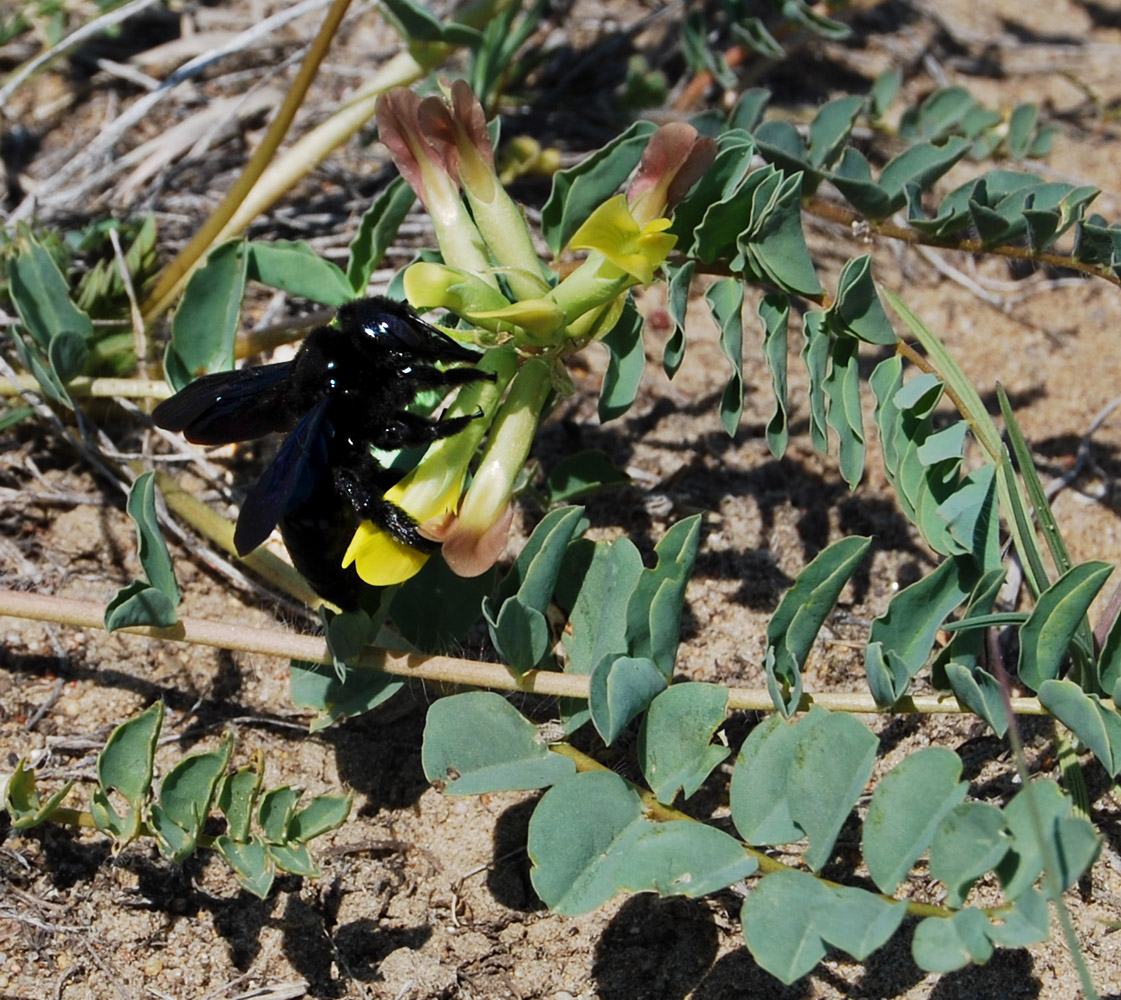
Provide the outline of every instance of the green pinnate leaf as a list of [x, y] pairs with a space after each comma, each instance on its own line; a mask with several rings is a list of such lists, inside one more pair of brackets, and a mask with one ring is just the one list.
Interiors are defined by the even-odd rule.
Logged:
[[121, 589], [106, 606], [104, 622], [106, 631], [111, 632], [121, 628], [144, 626], [169, 627], [178, 621], [176, 608], [166, 594], [144, 581], [138, 580]]
[[341, 826], [349, 816], [353, 802], [353, 792], [346, 795], [319, 795], [312, 798], [308, 805], [296, 811], [291, 818], [288, 833], [292, 843], [303, 844]]
[[313, 733], [330, 725], [340, 718], [362, 714], [389, 700], [404, 687], [405, 681], [377, 671], [362, 669], [346, 669], [341, 675], [334, 665], [291, 660], [289, 671], [291, 699], [298, 707], [311, 709], [319, 713], [309, 727]]
[[891, 345], [895, 343], [897, 338], [876, 291], [871, 272], [871, 258], [869, 254], [846, 261], [839, 277], [835, 301], [827, 312], [829, 326], [836, 333], [846, 333], [868, 343]]
[[553, 253], [558, 255], [579, 227], [598, 206], [616, 192], [637, 164], [655, 127], [652, 123], [640, 121], [633, 124], [615, 139], [571, 169], [557, 172], [554, 176], [552, 192], [542, 210], [542, 232]]
[[311, 858], [308, 848], [303, 844], [290, 843], [285, 845], [267, 844], [266, 848], [270, 858], [278, 870], [305, 877], [317, 877], [321, 875], [321, 871]]
[[551, 503], [569, 503], [603, 491], [628, 484], [630, 480], [626, 473], [619, 469], [604, 452], [597, 449], [589, 449], [564, 458], [554, 467], [545, 484], [545, 491]]
[[793, 843], [803, 837], [803, 832], [791, 818], [788, 777], [798, 755], [799, 730], [795, 724], [778, 715], [773, 715], [754, 728], [743, 745], [733, 770], [730, 788], [730, 804], [733, 821], [742, 838], [752, 845], [775, 845]]
[[182, 298], [172, 320], [172, 336], [165, 355], [165, 369], [172, 388], [178, 391], [201, 374], [233, 368], [235, 341], [248, 271], [248, 254], [242, 241], [235, 240], [221, 244], [210, 252], [204, 265], [194, 271], [188, 281]]
[[700, 896], [741, 880], [757, 870], [757, 864], [733, 838], [716, 829], [687, 819], [656, 823], [644, 817], [641, 799], [620, 777], [611, 772], [583, 772], [556, 785], [545, 794], [530, 820], [528, 851], [534, 866], [530, 877], [539, 896], [554, 911], [569, 915], [587, 912], [621, 892], [653, 891], [663, 895]]
[[785, 452], [788, 439], [787, 376], [787, 333], [790, 308], [789, 297], [783, 293], [772, 292], [764, 296], [758, 307], [758, 314], [764, 328], [763, 352], [771, 377], [775, 401], [775, 410], [767, 425], [766, 432], [769, 450], [777, 458], [781, 458]]
[[660, 802], [671, 805], [680, 790], [687, 799], [692, 796], [708, 776], [730, 753], [729, 748], [712, 744], [711, 738], [727, 713], [727, 690], [717, 685], [698, 683], [674, 684], [654, 698], [643, 720], [638, 743], [639, 762], [646, 780]]
[[156, 488], [154, 472], [146, 472], [137, 477], [129, 493], [127, 512], [136, 525], [138, 538], [138, 556], [147, 582], [166, 596], [173, 605], [179, 605], [180, 595], [175, 578], [173, 563], [158, 525], [155, 501]]
[[439, 699], [428, 710], [423, 740], [422, 759], [425, 774], [429, 781], [443, 784], [445, 794], [475, 794], [546, 787], [575, 774], [575, 765], [571, 759], [552, 752], [540, 738], [536, 729], [517, 709], [499, 695], [488, 692], [469, 692]]
[[820, 935], [827, 943], [848, 953], [861, 962], [894, 935], [906, 915], [906, 905], [901, 902], [890, 902], [868, 891], [854, 887], [829, 887], [830, 898], [814, 916], [814, 921]]
[[961, 762], [957, 755], [946, 748], [928, 747], [910, 755], [883, 778], [874, 792], [863, 826], [863, 843], [865, 862], [873, 879], [883, 892], [891, 895], [929, 845], [943, 819], [964, 800], [968, 785], [960, 780]]
[[695, 515], [676, 522], [655, 546], [656, 566], [643, 570], [627, 605], [627, 642], [629, 655], [651, 660], [667, 681], [672, 677], [680, 635], [680, 623], [686, 588], [691, 575], [699, 542], [701, 518]]
[[724, 278], [713, 283], [704, 295], [720, 331], [721, 350], [728, 359], [732, 368], [732, 374], [723, 392], [720, 405], [721, 419], [728, 436], [734, 436], [739, 424], [743, 408], [743, 326], [742, 322], [743, 284], [734, 278]]
[[1112, 571], [1112, 565], [1102, 562], [1088, 562], [1072, 567], [1040, 595], [1032, 612], [1020, 631], [1020, 649], [1018, 670], [1020, 679], [1032, 689], [1038, 691], [1044, 681], [1057, 677], [1063, 659], [1092, 601]]
[[232, 736], [227, 732], [217, 750], [189, 755], [179, 762], [165, 777], [160, 785], [159, 798], [151, 807], [151, 821], [161, 852], [172, 861], [181, 861], [193, 852], [213, 801], [217, 786], [228, 765], [232, 750]]
[[25, 767], [25, 760], [19, 759], [15, 770], [8, 778], [4, 788], [3, 809], [8, 813], [13, 827], [17, 829], [29, 829], [40, 824], [48, 818], [67, 796], [74, 785], [74, 781], [70, 781], [45, 800], [41, 800], [36, 785], [36, 777], [34, 769]]
[[375, 200], [363, 216], [356, 233], [350, 245], [346, 274], [353, 295], [364, 295], [373, 272], [381, 262], [400, 226], [415, 202], [416, 196], [402, 177], [396, 177]]
[[878, 741], [868, 728], [851, 716], [814, 709], [798, 726], [798, 754], [787, 779], [791, 818], [806, 834], [810, 841], [803, 858], [812, 871], [817, 872], [827, 863], [840, 830], [871, 776]]
[[999, 946], [1015, 948], [1023, 948], [1047, 939], [1050, 932], [1051, 920], [1046, 898], [1042, 892], [1036, 889], [1030, 889], [1018, 895], [1015, 901], [1008, 909], [1001, 912], [995, 921], [990, 923], [988, 935], [993, 942]]
[[652, 891], [662, 896], [681, 896], [696, 898], [718, 891], [755, 873], [758, 864], [733, 837], [716, 828], [690, 820], [674, 820], [654, 823], [644, 819], [633, 825], [634, 833], [621, 853], [620, 864], [615, 876], [617, 890], [632, 892]]
[[264, 899], [271, 889], [275, 876], [275, 866], [264, 843], [257, 837], [246, 843], [239, 842], [227, 836], [223, 835], [216, 838], [215, 844], [221, 854], [233, 870], [240, 884], [248, 891], [259, 898]]
[[[155, 702], [149, 708], [118, 726], [111, 734], [98, 758], [97, 770], [99, 787], [91, 796], [91, 811], [98, 829], [112, 834], [121, 847], [130, 842], [138, 831], [141, 820], [142, 808], [148, 797], [153, 775], [155, 749], [163, 718], [163, 702]], [[118, 816], [108, 797], [110, 790], [119, 793], [130, 806], [124, 817]]]
[[768, 624], [767, 631], [768, 654], [767, 659], [768, 685], [777, 708], [788, 716], [796, 709], [801, 696], [801, 673], [810, 650], [824, 621], [835, 605], [843, 588], [861, 562], [871, 543], [870, 537], [849, 536], [826, 548], [800, 572], [793, 586], [786, 593]]
[[355, 292], [346, 274], [335, 264], [319, 255], [307, 244], [301, 241], [274, 240], [270, 242], [250, 242], [245, 245], [248, 258], [247, 278], [284, 291], [290, 295], [304, 298], [336, 308], [354, 298]]
[[622, 416], [634, 402], [644, 372], [645, 360], [644, 344], [642, 335], [643, 321], [632, 303], [628, 300], [622, 315], [610, 332], [599, 340], [608, 351], [609, 357], [607, 370], [604, 376], [597, 412], [602, 423]]
[[830, 903], [828, 888], [813, 876], [795, 869], [767, 874], [746, 898], [741, 913], [742, 932], [749, 951], [761, 967], [786, 984], [791, 984], [812, 970], [825, 955], [826, 945], [816, 926], [815, 915]]
[[964, 802], [951, 809], [938, 828], [930, 846], [930, 874], [944, 883], [947, 890], [946, 905], [956, 908], [963, 906], [970, 890], [977, 878], [996, 867], [1011, 846], [1011, 841], [1004, 828], [1004, 817], [999, 809], [986, 803], [976, 802]]
[[1044, 870], [1045, 856], [1041, 838], [1052, 838], [1060, 870], [1056, 873], [1062, 890], [1070, 887], [1092, 863], [1101, 847], [1101, 842], [1092, 824], [1084, 817], [1071, 815], [1072, 802], [1053, 781], [1038, 779], [1022, 789], [1003, 810], [1007, 829], [1013, 838], [1012, 847], [996, 869], [1007, 898], [1014, 900], [1031, 887]]
[[1038, 694], [1042, 705], [1077, 736], [1096, 756], [1111, 777], [1115, 777], [1121, 770], [1121, 717], [1115, 708], [1106, 706], [1097, 695], [1087, 694], [1071, 680], [1045, 680], [1040, 686]]
[[242, 844], [249, 840], [254, 808], [261, 786], [263, 775], [263, 758], [258, 751], [251, 764], [241, 768], [224, 778], [217, 796], [217, 805], [227, 819], [227, 834], [229, 838]]
[[261, 796], [257, 819], [264, 839], [269, 844], [286, 844], [290, 839], [290, 825], [295, 812], [295, 807], [299, 798], [299, 790], [286, 785], [270, 789]]
[[629, 722], [645, 711], [655, 697], [667, 687], [667, 678], [650, 659], [642, 657], [617, 656], [608, 653], [592, 673], [589, 685], [589, 705], [592, 721], [606, 744], [611, 746]]
[[617, 894], [617, 873], [623, 849], [633, 835], [634, 825], [642, 821], [643, 809], [640, 796], [613, 772], [584, 772], [556, 785], [545, 793], [529, 821], [528, 852], [533, 865], [530, 878], [537, 895], [555, 912], [572, 915], [591, 911]]
[[67, 280], [45, 246], [25, 234], [17, 251], [7, 263], [8, 292], [21, 322], [39, 349], [45, 353], [55, 337], [66, 330], [88, 342], [94, 336], [91, 318], [71, 301]]
[[960, 911], [947, 918], [927, 917], [917, 925], [912, 943], [912, 954], [919, 967], [931, 972], [951, 972], [973, 962], [983, 964], [992, 956], [993, 946], [989, 936], [989, 922], [980, 910], [969, 908]]

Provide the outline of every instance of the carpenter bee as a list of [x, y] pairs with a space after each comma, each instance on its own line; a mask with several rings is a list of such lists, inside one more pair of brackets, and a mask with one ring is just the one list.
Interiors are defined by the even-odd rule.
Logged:
[[413, 518], [383, 496], [400, 476], [385, 468], [371, 453], [371, 446], [388, 451], [432, 442], [463, 431], [474, 415], [434, 421], [404, 410], [422, 389], [462, 385], [495, 377], [469, 366], [439, 370], [433, 362], [474, 363], [480, 357], [426, 323], [406, 305], [381, 296], [347, 303], [338, 310], [338, 327], [320, 326], [309, 334], [292, 361], [205, 375], [156, 407], [152, 419], [163, 429], [182, 432], [193, 444], [214, 445], [245, 441], [273, 433], [288, 434], [271, 463], [248, 492], [236, 524], [234, 543], [240, 556], [259, 546], [278, 524], [294, 565], [319, 594], [347, 611], [359, 607], [360, 582], [353, 568], [342, 569], [341, 560], [360, 521], [369, 519], [402, 543], [429, 552], [435, 545], [421, 535]]

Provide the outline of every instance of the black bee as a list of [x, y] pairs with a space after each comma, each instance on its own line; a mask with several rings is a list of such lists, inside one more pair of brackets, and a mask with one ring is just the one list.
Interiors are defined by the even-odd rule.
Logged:
[[495, 376], [470, 368], [437, 369], [433, 362], [475, 363], [479, 357], [423, 321], [408, 306], [381, 296], [347, 303], [338, 310], [338, 327], [322, 326], [311, 331], [292, 361], [205, 375], [156, 407], [152, 418], [161, 428], [182, 432], [193, 444], [214, 445], [245, 441], [276, 432], [288, 434], [275, 457], [249, 491], [237, 521], [233, 543], [241, 556], [261, 545], [277, 524], [296, 568], [320, 595], [347, 611], [359, 607], [360, 582], [354, 569], [341, 567], [342, 557], [359, 523], [367, 518], [407, 545], [425, 552], [435, 545], [421, 535], [413, 518], [383, 496], [399, 476], [383, 467], [371, 453], [371, 446], [390, 451], [454, 436], [471, 422], [473, 415], [435, 421], [403, 410], [423, 388], [464, 385]]

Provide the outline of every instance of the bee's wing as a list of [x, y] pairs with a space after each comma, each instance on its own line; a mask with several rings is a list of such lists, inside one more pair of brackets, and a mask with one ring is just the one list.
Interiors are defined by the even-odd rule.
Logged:
[[187, 440], [197, 444], [210, 445], [245, 441], [290, 428], [295, 421], [291, 406], [285, 399], [285, 380], [292, 370], [291, 361], [205, 375], [157, 406], [153, 412], [154, 423], [167, 430], [183, 432]]
[[307, 500], [314, 488], [328, 471], [327, 441], [332, 429], [325, 419], [329, 398], [324, 398], [307, 413], [285, 440], [272, 461], [249, 491], [238, 518], [234, 536], [235, 547], [239, 555], [245, 555], [264, 542], [281, 518]]

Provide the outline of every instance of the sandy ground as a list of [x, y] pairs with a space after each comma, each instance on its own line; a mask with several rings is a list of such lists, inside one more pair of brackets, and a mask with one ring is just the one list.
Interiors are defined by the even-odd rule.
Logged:
[[[739, 937], [739, 898], [729, 892], [698, 901], [621, 898], [578, 920], [549, 915], [531, 889], [524, 838], [536, 795], [444, 798], [427, 785], [420, 766], [420, 737], [431, 692], [416, 687], [376, 713], [308, 737], [305, 716], [291, 707], [283, 661], [3, 619], [0, 625], [0, 744], [6, 765], [30, 755], [48, 784], [76, 776], [87, 790], [97, 750], [114, 724], [161, 697], [168, 709], [160, 766], [235, 731], [239, 762], [261, 747], [270, 784], [295, 783], [313, 794], [351, 787], [357, 800], [348, 824], [319, 842], [320, 880], [283, 878], [264, 902], [241, 892], [223, 864], [205, 854], [178, 868], [141, 842], [112, 859], [103, 837], [51, 827], [22, 835], [8, 829], [0, 856], [0, 998], [84, 997], [554, 998], [731, 1000], [735, 998], [1064, 998], [1079, 995], [1071, 959], [1061, 943], [997, 953], [987, 965], [940, 977], [925, 974], [911, 962], [907, 929], [863, 965], [833, 954], [809, 977], [786, 989], [754, 963]], [[626, 533], [648, 552], [671, 522], [705, 510], [703, 542], [688, 597], [678, 674], [691, 679], [761, 687], [766, 619], [798, 571], [830, 541], [848, 532], [876, 535], [868, 570], [848, 588], [809, 665], [808, 690], [864, 690], [858, 654], [866, 622], [881, 612], [896, 589], [932, 567], [930, 556], [895, 507], [873, 450], [865, 480], [853, 493], [807, 442], [803, 386], [792, 363], [793, 439], [786, 458], [774, 461], [761, 434], [772, 407], [758, 331], [749, 319], [745, 337], [746, 412], [735, 440], [724, 435], [716, 408], [726, 365], [713, 332], [698, 311], [684, 366], [672, 384], [661, 371], [661, 332], [651, 323], [648, 376], [634, 409], [622, 420], [600, 427], [594, 409], [605, 358], [594, 348], [573, 368], [576, 390], [541, 436], [535, 455], [546, 466], [578, 448], [601, 447], [635, 477], [635, 489], [587, 505], [596, 537]], [[775, 88], [777, 106], [802, 114], [892, 65], [903, 67], [910, 101], [942, 82], [963, 84], [1000, 111], [1031, 98], [1062, 128], [1041, 174], [1101, 186], [1098, 212], [1121, 219], [1116, 108], [1121, 98], [1121, 18], [1103, 4], [1064, 2], [1046, 5], [950, 3], [882, 3], [854, 22], [855, 36], [846, 46], [816, 42], [751, 82]], [[1069, 470], [1096, 414], [1118, 394], [1121, 297], [1112, 285], [1011, 269], [1006, 263], [869, 243], [840, 228], [809, 221], [808, 236], [827, 286], [847, 257], [873, 250], [877, 275], [936, 330], [990, 403], [997, 380], [1009, 391], [1046, 482]], [[5, 585], [103, 602], [137, 573], [134, 537], [119, 500], [43, 430], [24, 424], [0, 448], [0, 567]], [[136, 96], [120, 79], [102, 72], [84, 80], [60, 71], [28, 83], [11, 108], [25, 132], [10, 133], [5, 165], [27, 185], [46, 179]], [[1102, 995], [1121, 996], [1121, 942], [1106, 923], [1121, 919], [1118, 807], [1105, 776], [1088, 764], [1095, 821], [1105, 840], [1101, 859], [1067, 898], [1087, 962]], [[156, 210], [169, 246], [191, 232], [258, 134], [261, 119], [249, 115], [236, 130], [214, 136], [206, 156], [177, 162], [125, 204], [114, 187], [96, 212]], [[1089, 460], [1054, 501], [1074, 559], [1121, 559], [1119, 423], [1108, 419], [1090, 441]], [[345, 246], [380, 152], [354, 142], [261, 225], [263, 236], [314, 235], [329, 256]], [[1004, 746], [976, 719], [876, 720], [886, 768], [920, 745], [939, 744], [961, 752], [970, 781], [1004, 788], [1011, 769]], [[265, 626], [288, 612], [213, 575], [179, 551], [184, 615]], [[393, 48], [369, 10], [352, 24], [316, 93], [323, 107], [344, 93]], [[581, 93], [543, 115], [515, 117], [509, 126], [577, 150], [599, 118], [573, 134]], [[245, 87], [220, 67], [186, 99], [151, 115], [123, 145], [155, 136], [187, 107]], [[168, 54], [144, 55], [173, 32], [176, 20], [158, 16], [124, 40], [147, 71], [162, 76]], [[255, 79], [268, 77], [302, 37], [295, 27], [273, 47], [246, 54], [234, 69]], [[241, 1], [198, 12], [201, 31], [240, 29], [260, 12]], [[604, 23], [604, 11], [586, 4], [567, 21], [573, 44], [587, 45]], [[1040, 722], [1025, 727], [1034, 760], [1046, 770], [1051, 730]], [[734, 716], [725, 728], [734, 746], [756, 720]], [[938, 894], [920, 872], [905, 890], [921, 900]], [[108, 432], [136, 444], [136, 430], [122, 423]], [[980, 168], [963, 163], [949, 185]], [[652, 292], [642, 305], [653, 316], [660, 304]], [[720, 808], [719, 781], [706, 794]]]

